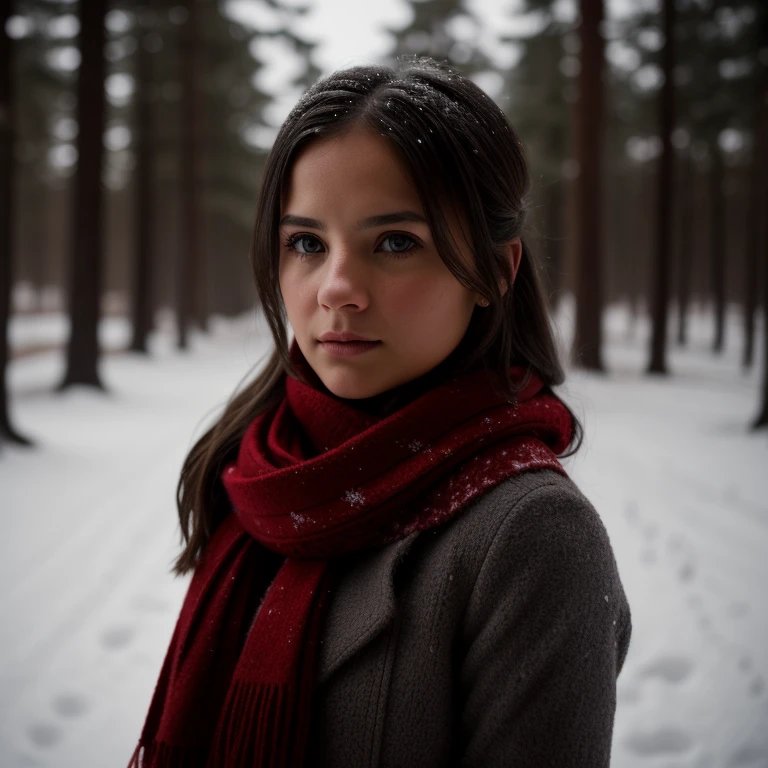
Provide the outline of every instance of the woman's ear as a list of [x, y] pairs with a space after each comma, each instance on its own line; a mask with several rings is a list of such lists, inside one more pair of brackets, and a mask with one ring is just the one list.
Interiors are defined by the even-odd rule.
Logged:
[[[522, 244], [520, 236], [501, 246], [502, 252], [509, 258], [512, 281], [514, 282], [521, 262], [522, 254]], [[508, 287], [503, 277], [500, 281], [500, 291], [503, 296], [506, 292]]]

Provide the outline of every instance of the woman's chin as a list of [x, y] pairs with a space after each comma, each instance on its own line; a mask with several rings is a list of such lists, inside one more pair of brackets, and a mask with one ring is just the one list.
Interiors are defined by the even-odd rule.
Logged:
[[372, 385], [357, 384], [353, 385], [348, 382], [340, 383], [324, 380], [323, 382], [329, 391], [337, 397], [345, 399], [358, 400], [372, 397], [385, 391], [390, 387], [384, 386], [377, 387]]
[[337, 367], [331, 367], [320, 365], [315, 370], [319, 378], [330, 393], [339, 398], [355, 400], [370, 398], [387, 391], [398, 383], [385, 375], [376, 375], [376, 371], [371, 370], [365, 371], [359, 371]]

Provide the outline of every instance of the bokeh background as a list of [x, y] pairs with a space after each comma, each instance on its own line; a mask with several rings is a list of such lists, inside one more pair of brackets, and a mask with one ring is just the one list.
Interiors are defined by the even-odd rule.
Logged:
[[0, 5], [0, 631], [0, 766], [122, 766], [132, 753], [188, 580], [168, 574], [179, 545], [174, 493], [183, 458], [241, 381], [254, 374], [271, 344], [249, 273], [250, 235], [264, 160], [280, 124], [305, 88], [323, 74], [357, 64], [392, 65], [399, 55], [429, 54], [471, 77], [503, 108], [522, 138], [532, 176], [526, 237], [542, 268], [569, 378], [561, 393], [586, 424], [586, 444], [565, 466], [595, 505], [608, 529], [633, 614], [632, 644], [619, 680], [612, 764], [618, 768], [766, 768], [768, 764], [768, 494], [768, 375], [765, 324], [768, 287], [768, 7], [762, 0], [256, 0], [5, 0]]

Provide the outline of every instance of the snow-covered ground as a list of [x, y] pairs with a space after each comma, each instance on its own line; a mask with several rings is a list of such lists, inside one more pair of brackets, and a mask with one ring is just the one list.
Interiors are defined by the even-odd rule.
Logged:
[[[57, 395], [53, 390], [63, 372], [63, 354], [51, 352], [14, 361], [9, 374], [15, 423], [38, 443], [35, 450], [6, 447], [0, 456], [0, 506], [4, 528], [0, 549], [0, 767], [121, 768], [134, 748], [188, 579], [173, 579], [167, 572], [179, 542], [174, 497], [181, 461], [238, 383], [269, 349], [263, 322], [249, 315], [237, 321], [214, 321], [211, 336], [193, 335], [190, 353], [176, 352], [168, 323], [153, 336], [149, 360], [122, 353], [104, 356], [101, 367], [107, 394], [78, 389]], [[727, 352], [715, 359], [708, 350], [712, 322], [705, 314], [692, 316], [690, 348], [670, 350], [670, 378], [645, 376], [647, 323], [641, 319], [632, 337], [626, 312], [618, 306], [607, 314], [606, 377], [573, 371], [562, 393], [586, 422], [586, 444], [566, 467], [598, 509], [608, 529], [633, 614], [633, 636], [625, 667], [619, 678], [613, 757], [614, 768], [766, 768], [768, 764], [768, 600], [768, 508], [764, 480], [768, 466], [768, 434], [746, 431], [757, 410], [758, 370], [741, 374], [738, 317], [730, 318]], [[65, 338], [63, 317], [15, 319], [10, 330], [14, 341]], [[102, 340], [107, 347], [118, 347], [128, 339], [128, 328], [117, 317], [104, 322]], [[559, 320], [565, 342], [572, 325], [565, 310]]]

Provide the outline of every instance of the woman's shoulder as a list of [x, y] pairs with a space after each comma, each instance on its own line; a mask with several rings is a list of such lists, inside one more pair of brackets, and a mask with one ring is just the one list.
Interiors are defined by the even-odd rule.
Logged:
[[568, 476], [552, 469], [538, 469], [512, 476], [482, 494], [445, 524], [423, 532], [411, 549], [410, 556], [441, 569], [457, 569], [462, 573], [461, 583], [468, 585], [481, 583], [486, 576], [495, 572], [520, 584], [519, 576], [523, 573], [530, 584], [536, 574], [549, 580], [549, 571], [556, 570], [584, 584], [596, 574], [618, 582], [618, 570], [607, 530], [597, 510]]
[[541, 469], [522, 473], [510, 477], [477, 498], [457, 517], [455, 534], [468, 539], [472, 549], [487, 551], [495, 541], [508, 539], [507, 544], [516, 548], [527, 547], [553, 546], [558, 542], [565, 544], [570, 541], [593, 548], [608, 543], [608, 534], [599, 513], [570, 477], [553, 469]]
[[552, 601], [587, 593], [598, 595], [601, 602], [612, 602], [628, 622], [628, 606], [608, 532], [598, 512], [571, 478], [554, 470], [544, 469], [524, 473], [509, 478], [476, 499], [444, 532], [445, 539], [434, 544], [452, 562], [460, 561], [472, 585], [467, 596], [470, 604], [482, 611], [482, 604], [507, 590], [541, 596], [547, 594]]
[[631, 613], [607, 530], [597, 510], [570, 478], [553, 470], [538, 470], [511, 478], [480, 497], [472, 509], [468, 508], [463, 530], [459, 532], [465, 559], [473, 561], [472, 587], [469, 592], [465, 617], [468, 627], [477, 629], [503, 605], [525, 610], [524, 606], [536, 604], [535, 613], [556, 617], [566, 605], [571, 614], [595, 625], [606, 627], [619, 636], [620, 666], [623, 662], [631, 632]]

